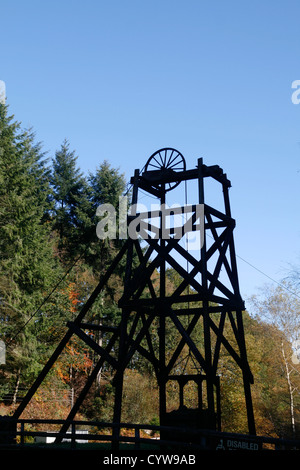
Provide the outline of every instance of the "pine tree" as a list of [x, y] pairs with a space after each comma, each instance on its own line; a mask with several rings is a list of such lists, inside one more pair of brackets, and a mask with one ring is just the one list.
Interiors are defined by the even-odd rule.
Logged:
[[124, 175], [120, 173], [119, 169], [113, 169], [110, 164], [107, 160], [103, 160], [105, 161], [96, 169], [96, 173], [94, 175], [90, 174], [89, 179], [90, 184], [92, 189], [91, 199], [92, 199], [94, 209], [96, 210], [97, 206], [101, 204], [108, 203], [112, 204], [117, 209], [119, 202], [119, 197], [124, 193], [126, 185]]
[[8, 116], [8, 106], [0, 105], [0, 272], [0, 319], [0, 329], [1, 337], [6, 343], [11, 342], [7, 352], [7, 365], [5, 371], [6, 377], [14, 377], [16, 386], [22, 381], [27, 380], [38, 366], [39, 360], [37, 354], [34, 322], [28, 321], [41, 302], [46, 291], [53, 280], [54, 272], [54, 261], [48, 225], [43, 222], [48, 205], [47, 199], [49, 192], [47, 184], [47, 170], [40, 144], [35, 144], [33, 132], [23, 131], [19, 123], [13, 121], [14, 116]]
[[116, 214], [116, 224], [118, 227], [119, 211], [119, 199], [124, 193], [126, 185], [124, 175], [120, 173], [119, 169], [112, 168], [108, 161], [106, 159], [96, 170], [95, 174], [89, 174], [91, 209], [91, 217], [94, 237], [93, 238], [94, 242], [90, 254], [89, 263], [92, 263], [95, 270], [101, 273], [107, 269], [116, 253], [121, 247], [123, 241], [118, 238], [118, 228], [116, 231], [117, 238], [101, 240], [96, 237], [96, 226], [99, 219], [96, 215], [97, 207], [102, 204], [110, 204], [115, 208]]
[[53, 220], [53, 229], [57, 231], [59, 237], [58, 248], [62, 257], [68, 260], [73, 259], [81, 253], [87, 243], [88, 234], [91, 226], [91, 222], [89, 218], [90, 210], [90, 206], [87, 182], [77, 165], [77, 158], [74, 151], [70, 151], [70, 145], [65, 139], [60, 149], [56, 152], [55, 157], [52, 161], [53, 165], [51, 177], [52, 194], [54, 206], [52, 214]]

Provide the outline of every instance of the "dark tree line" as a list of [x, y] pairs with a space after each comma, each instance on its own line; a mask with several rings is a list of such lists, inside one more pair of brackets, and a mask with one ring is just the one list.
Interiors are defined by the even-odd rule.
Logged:
[[[60, 325], [69, 319], [72, 308], [72, 293], [67, 291], [72, 284], [74, 292], [81, 291], [77, 297], [86, 297], [118, 248], [115, 241], [100, 241], [96, 235], [96, 207], [103, 202], [115, 203], [126, 188], [124, 176], [104, 160], [94, 172], [85, 177], [77, 165], [77, 157], [66, 139], [53, 157], [44, 154], [41, 143], [36, 143], [34, 133], [23, 129], [8, 112], [8, 106], [0, 105], [0, 310], [0, 336], [7, 346], [6, 368], [2, 367], [2, 394], [7, 390], [15, 390], [14, 395], [21, 386], [27, 387], [40, 368], [43, 360], [55, 342]], [[44, 300], [77, 259], [76, 264], [47, 303], [43, 304]]]

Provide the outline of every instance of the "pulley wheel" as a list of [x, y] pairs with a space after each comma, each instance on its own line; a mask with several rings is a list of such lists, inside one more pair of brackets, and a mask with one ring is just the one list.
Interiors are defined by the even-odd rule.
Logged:
[[[180, 152], [175, 149], [171, 148], [164, 148], [157, 151], [153, 154], [149, 158], [145, 166], [145, 172], [157, 171], [161, 171], [162, 176], [169, 174], [172, 172], [180, 172], [186, 170], [186, 164], [185, 160], [183, 156]], [[165, 183], [165, 192], [169, 191], [173, 189], [179, 185], [180, 181], [174, 181]]]

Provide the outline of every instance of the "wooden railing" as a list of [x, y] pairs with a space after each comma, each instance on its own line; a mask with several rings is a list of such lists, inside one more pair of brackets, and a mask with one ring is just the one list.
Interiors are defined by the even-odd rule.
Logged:
[[[10, 417], [0, 417], [0, 448], [7, 447], [38, 445], [32, 442], [32, 438], [41, 437], [52, 437], [58, 440], [64, 440], [63, 445], [68, 445], [72, 448], [80, 448], [79, 440], [85, 440], [89, 442], [107, 443], [107, 448], [118, 449], [120, 445], [126, 443], [131, 444], [133, 449], [150, 448], [174, 448], [184, 450], [269, 450], [300, 449], [300, 440], [285, 439], [262, 436], [255, 436], [243, 434], [220, 432], [209, 430], [175, 427], [125, 423], [118, 424], [96, 421], [79, 420], [69, 421], [69, 431], [61, 434], [58, 429], [67, 421], [55, 419], [14, 419]], [[37, 429], [40, 425], [52, 427], [57, 427], [57, 429], [48, 431]], [[189, 442], [185, 442], [177, 437], [187, 432]], [[80, 427], [90, 428], [88, 434], [78, 433]], [[174, 440], [161, 438], [163, 435], [174, 436]], [[61, 446], [58, 441], [44, 446]], [[124, 431], [132, 431], [127, 435]], [[99, 432], [95, 432], [95, 427]]]

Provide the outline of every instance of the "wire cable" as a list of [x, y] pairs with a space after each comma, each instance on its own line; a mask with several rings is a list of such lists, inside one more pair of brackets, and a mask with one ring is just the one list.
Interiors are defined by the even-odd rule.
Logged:
[[277, 281], [249, 262], [237, 254], [236, 255], [237, 257], [254, 269], [266, 277], [270, 280], [278, 285], [287, 291], [291, 294], [295, 296], [300, 299], [300, 295], [299, 295], [291, 290], [283, 284]]
[[49, 293], [44, 299], [42, 302], [32, 314], [20, 328], [12, 338], [6, 343], [5, 342], [6, 348], [9, 347], [12, 342], [28, 324], [40, 310], [42, 308], [52, 295], [62, 282], [77, 263], [84, 255], [86, 253], [88, 246], [85, 251], [80, 255], [76, 258], [75, 262], [69, 267], [62, 277], [55, 285]]

